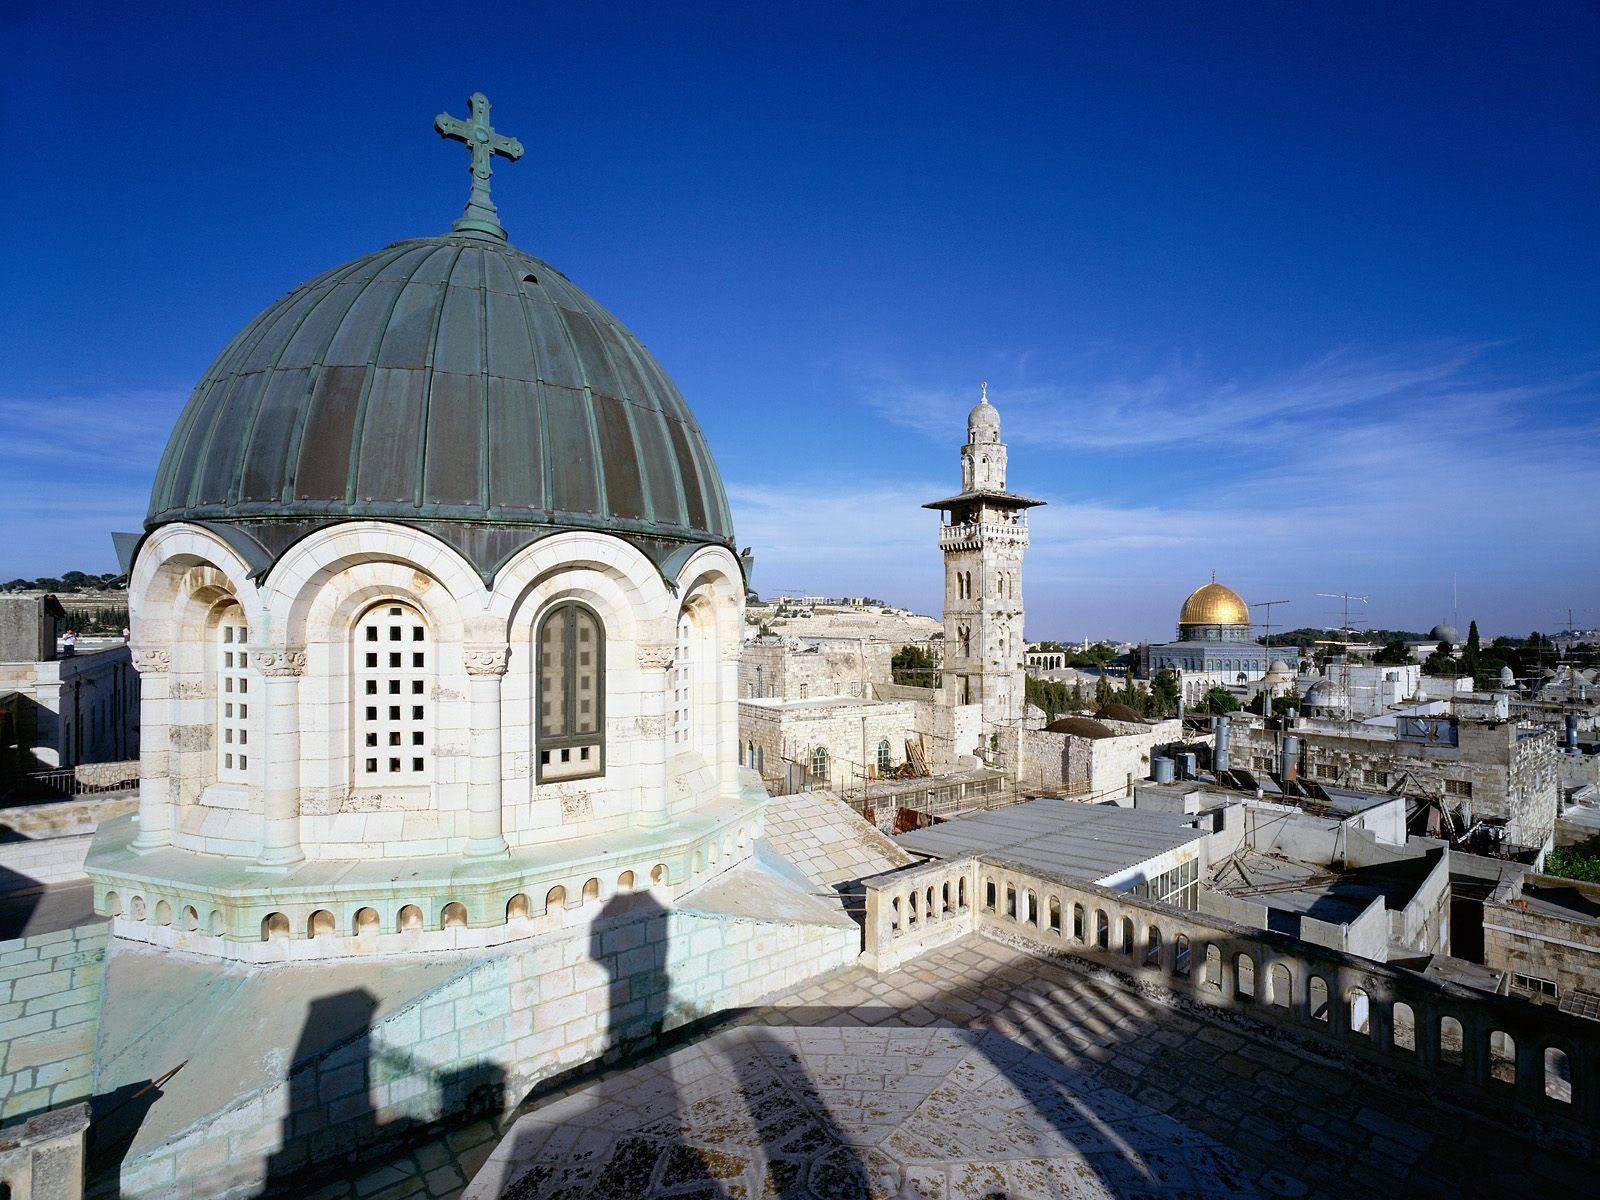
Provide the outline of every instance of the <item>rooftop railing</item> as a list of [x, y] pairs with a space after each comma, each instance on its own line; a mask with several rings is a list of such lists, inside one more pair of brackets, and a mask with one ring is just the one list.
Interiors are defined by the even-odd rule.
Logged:
[[868, 965], [885, 972], [972, 931], [1038, 951], [1086, 960], [1210, 1007], [1242, 1014], [1424, 1079], [1577, 1131], [1591, 1131], [1600, 1115], [1600, 1023], [1472, 989], [1293, 938], [982, 857], [916, 866], [867, 880], [866, 955]]

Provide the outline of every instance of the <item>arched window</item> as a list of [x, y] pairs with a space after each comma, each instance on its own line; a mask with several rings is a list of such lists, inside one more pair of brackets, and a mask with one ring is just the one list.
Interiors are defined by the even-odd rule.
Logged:
[[764, 747], [756, 747], [756, 759], [755, 764], [758, 774], [764, 774]]
[[819, 745], [813, 751], [811, 757], [811, 774], [813, 781], [825, 783], [828, 779], [829, 765], [829, 756], [827, 748]]
[[216, 717], [217, 779], [222, 782], [246, 782], [251, 749], [249, 743], [250, 716], [248, 632], [242, 607], [230, 603], [222, 612], [216, 627]]
[[876, 755], [878, 772], [884, 775], [892, 769], [892, 759], [890, 743], [887, 739], [881, 739], [878, 745]]
[[367, 610], [354, 631], [354, 721], [357, 783], [425, 783], [430, 775], [430, 696], [432, 676], [431, 641], [421, 615], [409, 605], [386, 601]]
[[1395, 1049], [1411, 1052], [1416, 1051], [1416, 1025], [1414, 1012], [1410, 1004], [1397, 1000], [1391, 1007], [1391, 1042]]
[[600, 620], [591, 609], [572, 600], [554, 606], [540, 622], [537, 637], [538, 780], [543, 781], [597, 776], [604, 773], [604, 633]]
[[693, 623], [688, 612], [682, 612], [678, 617], [676, 650], [670, 674], [671, 726], [673, 752], [688, 750], [692, 744], [692, 708], [694, 677], [693, 662]]
[[1318, 976], [1311, 976], [1308, 982], [1307, 1011], [1311, 1019], [1325, 1023], [1329, 1022], [1329, 994], [1327, 982]]

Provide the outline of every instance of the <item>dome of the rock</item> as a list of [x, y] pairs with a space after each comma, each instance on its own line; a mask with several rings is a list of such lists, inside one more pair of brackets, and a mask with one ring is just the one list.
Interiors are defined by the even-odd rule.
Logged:
[[1250, 626], [1249, 609], [1240, 596], [1230, 588], [1213, 581], [1193, 591], [1184, 603], [1179, 618], [1179, 626]]

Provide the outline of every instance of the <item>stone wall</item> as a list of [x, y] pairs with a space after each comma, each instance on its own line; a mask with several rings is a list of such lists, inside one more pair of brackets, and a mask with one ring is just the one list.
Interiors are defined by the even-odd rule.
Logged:
[[799, 642], [787, 639], [744, 643], [739, 664], [738, 697], [794, 700], [832, 695], [870, 698], [876, 686], [892, 682], [892, 657], [898, 647], [887, 642], [864, 639], [822, 639]]
[[70, 929], [0, 943], [0, 1122], [85, 1100], [91, 1092], [95, 1044], [103, 986], [108, 924], [99, 922]]
[[84, 861], [99, 821], [132, 812], [137, 806], [137, 795], [132, 791], [80, 799], [12, 808], [0, 811], [0, 893], [23, 890], [85, 878]]
[[1053, 795], [1100, 798], [1131, 795], [1130, 780], [1135, 784], [1150, 777], [1150, 760], [1160, 749], [1182, 737], [1181, 722], [1167, 721], [1152, 726], [1102, 721], [1118, 735], [1110, 738], [1086, 738], [1043, 730], [1020, 729], [1017, 740], [1020, 760], [1016, 765], [1018, 787], [1023, 790]]
[[[871, 777], [877, 777], [877, 751], [880, 741], [888, 741], [891, 767], [906, 762], [906, 740], [913, 735], [913, 705], [908, 702], [885, 703], [866, 700], [813, 706], [740, 701], [740, 752], [747, 766], [759, 761], [764, 778], [782, 778], [787, 763], [798, 763], [805, 776], [794, 780], [796, 786], [817, 786], [843, 791], [861, 788], [863, 766]], [[818, 780], [811, 773], [814, 752], [819, 746], [827, 751], [827, 778]]]
[[585, 933], [547, 938], [518, 952], [473, 960], [452, 978], [375, 1024], [368, 1033], [292, 1066], [285, 1081], [235, 1097], [224, 1110], [123, 1166], [121, 1194], [129, 1199], [230, 1200], [255, 1195], [269, 1174], [276, 1181], [321, 1162], [339, 1162], [356, 1142], [378, 1143], [469, 1112], [515, 1104], [532, 1088], [577, 1067], [602, 1059], [705, 1015], [747, 1004], [855, 960], [860, 932], [847, 918], [831, 923], [741, 917], [690, 905], [666, 910], [647, 895], [608, 909]]
[[37, 1115], [20, 1125], [0, 1131], [0, 1194], [8, 1200], [80, 1200], [82, 1195], [85, 1135], [89, 1122], [89, 1105], [80, 1102], [66, 1108]]
[[1484, 904], [1484, 964], [1490, 968], [1553, 982], [1557, 987], [1556, 1001], [1577, 989], [1600, 994], [1600, 919], [1583, 917], [1575, 912], [1569, 916], [1530, 907], [1523, 901], [1522, 892], [1527, 887], [1569, 888], [1578, 904], [1588, 903], [1600, 911], [1600, 886], [1531, 873], [1514, 886], [1500, 891]]

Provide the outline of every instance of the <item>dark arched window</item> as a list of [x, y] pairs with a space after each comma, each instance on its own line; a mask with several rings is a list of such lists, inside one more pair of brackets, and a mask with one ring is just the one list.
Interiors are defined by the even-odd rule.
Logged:
[[597, 776], [604, 773], [604, 631], [598, 616], [586, 606], [570, 601], [556, 605], [543, 617], [537, 632], [536, 699], [538, 742], [538, 777], [540, 781]]
[[876, 754], [877, 768], [880, 775], [888, 773], [892, 767], [892, 754], [890, 744], [887, 739], [882, 739], [878, 745]]

